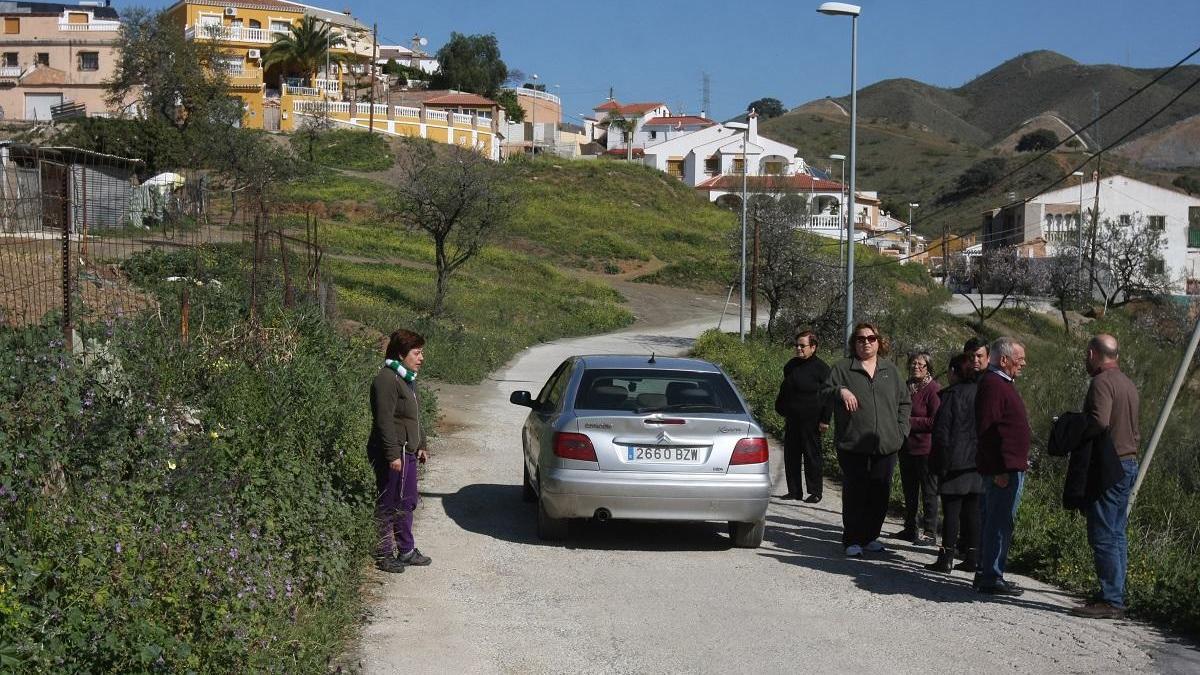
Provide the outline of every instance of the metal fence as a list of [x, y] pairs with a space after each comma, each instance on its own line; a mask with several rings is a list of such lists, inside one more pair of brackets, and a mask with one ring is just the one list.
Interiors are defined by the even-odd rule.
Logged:
[[[332, 303], [321, 273], [322, 249], [315, 243], [315, 228], [301, 227], [279, 208], [264, 209], [260, 202], [243, 198], [220, 177], [200, 171], [166, 172], [146, 177], [141, 161], [69, 148], [25, 145], [0, 141], [0, 327], [57, 322], [69, 340], [78, 322], [111, 319], [158, 308], [156, 296], [132, 283], [125, 264], [133, 257], [154, 250], [202, 250], [206, 247], [229, 247], [238, 252], [248, 291], [247, 310], [251, 316], [273, 292], [287, 305], [310, 300], [327, 309]], [[190, 256], [192, 268], [181, 276], [196, 280], [204, 278], [204, 255]], [[181, 290], [182, 335], [186, 339], [189, 292]]]

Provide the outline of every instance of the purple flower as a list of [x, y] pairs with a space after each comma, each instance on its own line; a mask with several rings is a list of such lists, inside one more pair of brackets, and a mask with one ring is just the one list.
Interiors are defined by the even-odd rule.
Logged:
[[122, 546], [120, 542], [115, 543], [115, 552], [119, 554], [122, 552]]
[[239, 555], [239, 550], [235, 547], [229, 550], [229, 556], [233, 559], [238, 559]]

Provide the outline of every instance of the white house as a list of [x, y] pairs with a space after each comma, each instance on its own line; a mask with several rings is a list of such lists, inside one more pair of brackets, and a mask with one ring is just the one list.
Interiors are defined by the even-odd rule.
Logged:
[[[1177, 293], [1200, 294], [1200, 198], [1119, 175], [1100, 179], [1099, 203], [1100, 207], [1099, 223], [1111, 219], [1134, 226], [1140, 222], [1143, 226], [1163, 229], [1165, 233], [1163, 259], [1168, 275], [1176, 281]], [[1024, 203], [1019, 202], [983, 213], [982, 241], [984, 250], [1013, 245], [1025, 245], [1044, 241], [1044, 247], [1030, 247], [1037, 254], [1054, 255], [1059, 248], [1074, 245], [1080, 238], [1079, 226], [1081, 210], [1087, 217], [1083, 219], [1089, 230], [1096, 197], [1095, 179], [1044, 193]]]

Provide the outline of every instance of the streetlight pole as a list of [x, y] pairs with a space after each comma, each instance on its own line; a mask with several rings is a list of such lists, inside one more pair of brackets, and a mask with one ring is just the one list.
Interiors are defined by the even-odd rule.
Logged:
[[857, 73], [857, 20], [862, 11], [860, 6], [839, 2], [824, 2], [816, 10], [823, 14], [835, 16], [850, 16], [852, 25], [851, 60], [850, 144], [849, 151], [850, 175], [848, 191], [847, 239], [846, 309], [845, 343], [848, 349], [854, 326], [854, 229], [856, 177]]
[[[845, 167], [846, 155], [838, 154], [831, 154], [829, 158], [840, 162], [841, 173], [839, 193], [839, 220], [844, 219], [846, 215]], [[845, 266], [845, 254], [846, 248], [839, 235], [839, 262], [840, 266]], [[839, 226], [839, 230], [844, 229], [844, 226]]]
[[743, 134], [743, 140], [741, 156], [742, 168], [742, 195], [741, 234], [740, 292], [739, 297], [739, 339], [744, 343], [746, 334], [745, 330], [746, 276], [746, 259], [747, 255], [746, 246], [747, 222], [747, 176], [746, 155], [748, 140], [748, 133], [749, 125], [735, 122], [725, 124], [726, 128], [741, 130]]
[[917, 208], [919, 208], [919, 203], [909, 203], [909, 212], [904, 241], [905, 242], [904, 251], [904, 257], [908, 258], [911, 253], [911, 233], [913, 221], [913, 211]]
[[536, 93], [530, 97], [531, 101], [531, 128], [530, 141], [531, 155], [536, 157], [536, 119], [537, 99], [536, 95], [537, 89], [537, 81], [539, 78], [538, 74], [534, 73], [530, 76], [533, 82], [532, 90]]

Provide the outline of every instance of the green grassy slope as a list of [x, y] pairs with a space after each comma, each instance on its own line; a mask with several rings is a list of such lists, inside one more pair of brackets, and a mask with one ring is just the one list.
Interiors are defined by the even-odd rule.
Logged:
[[736, 215], [711, 205], [701, 194], [661, 172], [642, 166], [607, 160], [579, 161], [555, 159], [512, 163], [506, 166], [520, 200], [506, 242], [511, 247], [529, 250], [557, 263], [600, 271], [654, 271], [665, 265], [653, 278], [658, 282], [697, 286], [725, 283], [735, 271], [725, 253], [727, 237], [737, 225]]

